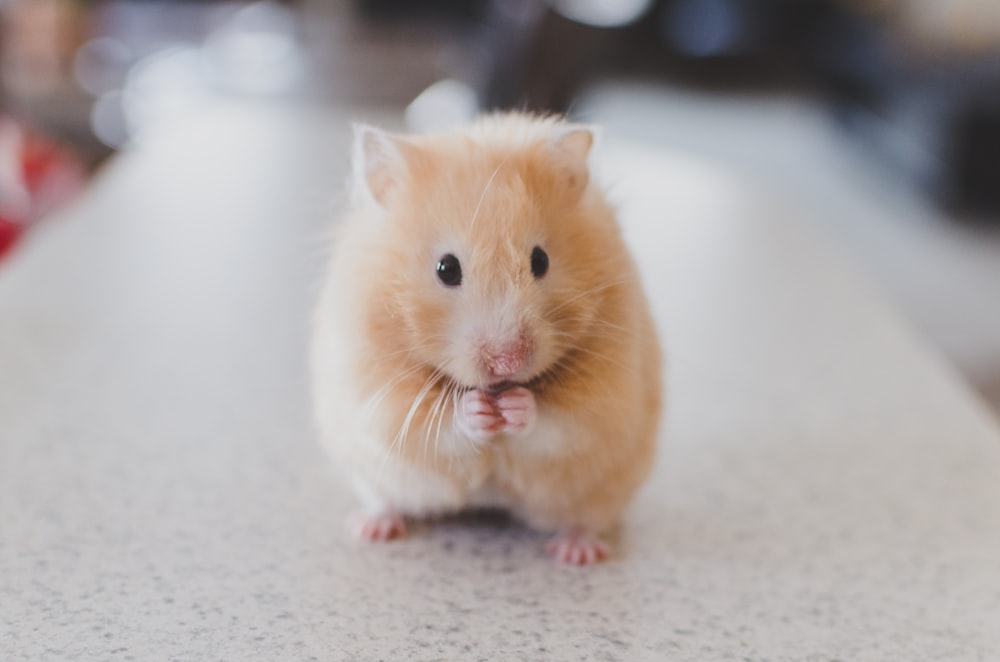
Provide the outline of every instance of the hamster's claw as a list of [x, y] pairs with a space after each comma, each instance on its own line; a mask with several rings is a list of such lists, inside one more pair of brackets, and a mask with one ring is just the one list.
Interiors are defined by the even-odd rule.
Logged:
[[598, 537], [578, 529], [572, 529], [560, 533], [547, 544], [547, 552], [559, 562], [576, 565], [589, 565], [605, 560], [609, 557], [609, 550], [607, 544]]
[[356, 539], [371, 542], [383, 542], [388, 541], [406, 536], [406, 526], [404, 518], [400, 514], [389, 512], [370, 513], [364, 512], [359, 512], [351, 515], [346, 522], [348, 530]]

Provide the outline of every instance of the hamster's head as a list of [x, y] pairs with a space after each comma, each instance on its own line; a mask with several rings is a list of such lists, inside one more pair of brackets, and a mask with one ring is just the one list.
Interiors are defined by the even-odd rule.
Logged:
[[356, 130], [356, 189], [370, 213], [363, 214], [371, 238], [365, 270], [376, 270], [381, 284], [375, 295], [382, 299], [374, 309], [383, 321], [377, 333], [392, 335], [394, 351], [403, 351], [461, 386], [498, 390], [509, 384], [526, 384], [553, 370], [570, 353], [580, 348], [580, 339], [596, 328], [603, 292], [614, 283], [623, 253], [617, 227], [605, 202], [589, 188], [587, 158], [594, 136], [588, 127], [518, 116], [494, 116], [460, 132], [419, 137], [396, 137], [365, 126]]

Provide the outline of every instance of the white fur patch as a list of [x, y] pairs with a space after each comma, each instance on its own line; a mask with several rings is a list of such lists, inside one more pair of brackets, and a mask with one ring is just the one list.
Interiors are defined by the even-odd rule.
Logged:
[[571, 450], [573, 425], [563, 417], [540, 406], [537, 411], [535, 424], [529, 432], [523, 435], [509, 435], [501, 442], [507, 445], [515, 454], [530, 456], [553, 456], [564, 455]]

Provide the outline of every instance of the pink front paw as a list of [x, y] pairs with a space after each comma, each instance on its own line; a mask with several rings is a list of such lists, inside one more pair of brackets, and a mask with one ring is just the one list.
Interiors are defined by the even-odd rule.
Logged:
[[487, 441], [493, 437], [499, 432], [504, 421], [489, 395], [477, 389], [473, 389], [465, 393], [461, 398], [458, 408], [458, 422], [461, 427], [469, 436], [481, 441]]
[[523, 387], [515, 387], [498, 394], [495, 399], [495, 405], [502, 419], [502, 431], [511, 434], [522, 434], [530, 431], [535, 422], [537, 410], [534, 396], [531, 391]]

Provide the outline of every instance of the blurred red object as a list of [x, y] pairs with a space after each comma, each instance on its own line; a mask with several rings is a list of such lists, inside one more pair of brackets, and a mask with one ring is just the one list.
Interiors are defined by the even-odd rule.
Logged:
[[14, 245], [20, 233], [20, 227], [8, 221], [0, 216], [0, 257], [1, 259], [8, 249]]
[[69, 149], [48, 138], [26, 128], [12, 119], [0, 117], [0, 259], [13, 247], [26, 229], [44, 215], [69, 200], [82, 189], [84, 179], [84, 169], [75, 154]]

